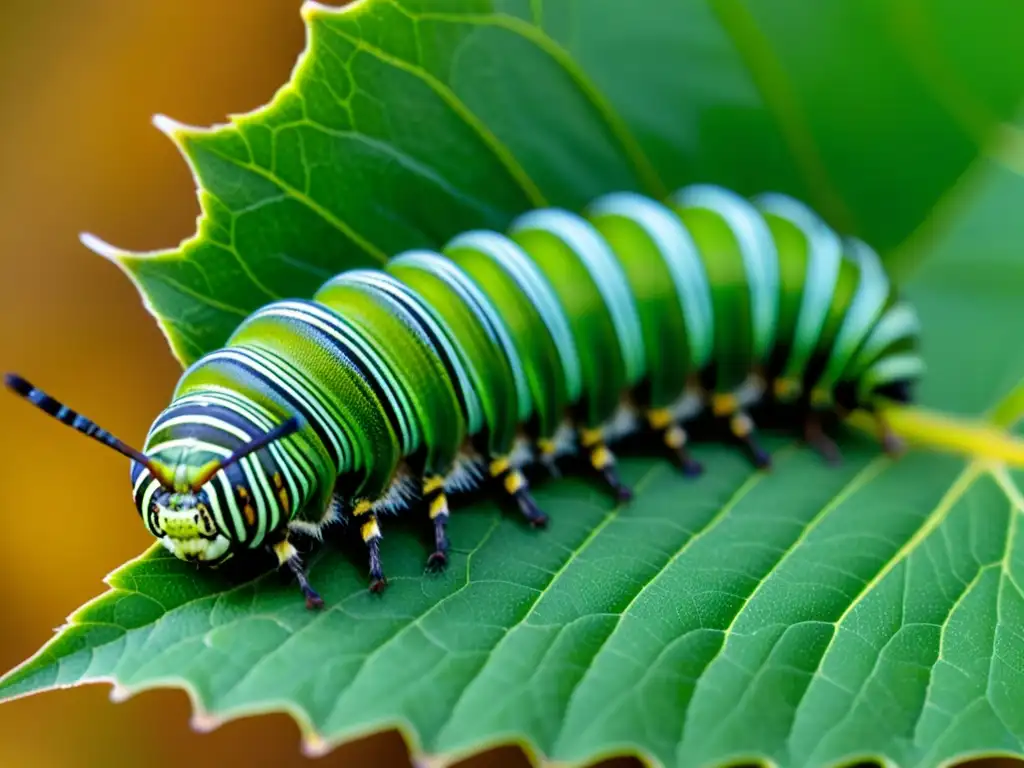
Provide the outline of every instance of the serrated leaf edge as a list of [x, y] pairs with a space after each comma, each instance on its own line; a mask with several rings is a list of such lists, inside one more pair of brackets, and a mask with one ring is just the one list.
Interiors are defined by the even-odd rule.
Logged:
[[273, 94], [266, 103], [247, 112], [227, 114], [227, 121], [204, 127], [188, 125], [160, 113], [154, 115], [151, 121], [154, 127], [169, 138], [185, 162], [193, 179], [196, 197], [201, 210], [196, 219], [196, 232], [180, 241], [177, 247], [156, 249], [145, 251], [128, 251], [112, 245], [91, 232], [80, 232], [79, 239], [84, 247], [116, 265], [127, 277], [140, 295], [144, 309], [152, 316], [166, 340], [176, 360], [185, 368], [186, 355], [183, 344], [173, 329], [157, 311], [142, 289], [142, 285], [128, 265], [129, 260], [164, 260], [185, 261], [182, 255], [187, 247], [199, 241], [201, 224], [208, 214], [201, 197], [202, 187], [198, 171], [185, 145], [188, 138], [216, 133], [237, 126], [240, 121], [256, 117], [271, 109], [291, 89], [307, 64], [311, 52], [312, 36], [311, 20], [318, 15], [339, 16], [343, 14], [355, 14], [370, 6], [374, 0], [355, 0], [341, 7], [328, 6], [313, 0], [305, 0], [299, 12], [304, 20], [305, 41], [287, 79]]

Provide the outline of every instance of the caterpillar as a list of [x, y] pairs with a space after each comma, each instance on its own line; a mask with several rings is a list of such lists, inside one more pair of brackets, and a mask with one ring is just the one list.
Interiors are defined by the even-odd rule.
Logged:
[[294, 539], [321, 536], [325, 527], [340, 520], [356, 524], [368, 551], [370, 591], [387, 586], [380, 553], [381, 517], [421, 503], [432, 524], [434, 543], [426, 568], [444, 569], [448, 554], [449, 496], [487, 480], [509, 498], [528, 523], [542, 528], [549, 519], [534, 501], [523, 469], [537, 463], [557, 475], [559, 458], [576, 453], [619, 501], [632, 495], [619, 476], [611, 446], [629, 434], [648, 431], [687, 476], [703, 471], [688, 451], [687, 422], [705, 412], [721, 422], [758, 468], [771, 465], [749, 411], [761, 401], [794, 405], [805, 415], [805, 439], [830, 460], [839, 460], [838, 448], [821, 426], [823, 417], [859, 410], [874, 415], [885, 450], [897, 452], [900, 441], [885, 422], [883, 405], [908, 403], [923, 371], [917, 314], [892, 285], [877, 254], [861, 240], [837, 234], [805, 204], [777, 192], [749, 198], [713, 185], [690, 185], [661, 201], [633, 192], [607, 193], [578, 214], [554, 207], [530, 211], [516, 218], [504, 234], [483, 229], [461, 233], [436, 252], [419, 249], [400, 253], [379, 269], [352, 269], [328, 279], [310, 300], [290, 299], [267, 304], [243, 320], [225, 344], [187, 367], [139, 452], [15, 374], [6, 375], [6, 387], [59, 420], [128, 457], [134, 502], [148, 531], [179, 559], [213, 566], [263, 550], [292, 571], [311, 610], [324, 604], [306, 576]]

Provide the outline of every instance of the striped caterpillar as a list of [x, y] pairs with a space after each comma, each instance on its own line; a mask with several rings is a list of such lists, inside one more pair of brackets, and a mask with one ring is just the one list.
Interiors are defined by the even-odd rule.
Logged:
[[899, 445], [879, 406], [907, 402], [922, 370], [916, 312], [896, 295], [875, 252], [858, 239], [840, 238], [804, 204], [774, 192], [750, 200], [718, 187], [694, 184], [661, 202], [633, 193], [606, 194], [579, 214], [552, 208], [528, 212], [514, 221], [506, 234], [479, 230], [458, 235], [438, 252], [407, 250], [378, 270], [350, 269], [327, 281], [311, 300], [282, 300], [264, 306], [245, 319], [222, 348], [206, 354], [186, 370], [139, 452], [15, 375], [6, 376], [7, 387], [54, 417], [129, 457], [134, 501], [147, 528], [176, 557], [215, 566], [233, 557], [268, 549], [293, 572], [311, 609], [324, 604], [308, 580], [292, 540], [343, 519], [357, 524], [368, 550], [371, 591], [387, 585], [380, 558], [381, 516], [422, 502], [432, 523], [435, 543], [427, 568], [442, 569], [447, 561], [448, 494], [473, 487], [486, 477], [537, 527], [548, 521], [533, 499], [522, 469], [535, 461], [553, 470], [559, 457], [578, 453], [619, 500], [629, 499], [609, 446], [629, 434], [649, 430], [687, 475], [702, 471], [687, 451], [686, 422], [709, 408], [760, 468], [770, 465], [748, 410], [766, 398], [798, 407], [806, 417], [805, 436], [823, 455], [836, 460], [839, 452], [821, 427], [821, 416], [859, 409], [875, 415], [887, 451]]

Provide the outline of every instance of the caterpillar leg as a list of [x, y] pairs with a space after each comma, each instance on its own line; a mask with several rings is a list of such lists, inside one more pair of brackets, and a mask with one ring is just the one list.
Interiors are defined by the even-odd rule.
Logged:
[[444, 487], [444, 478], [438, 474], [424, 479], [423, 486], [423, 497], [433, 524], [435, 543], [435, 550], [429, 557], [427, 563], [427, 569], [435, 572], [443, 570], [447, 564], [447, 554], [449, 547], [449, 543], [446, 532], [446, 528], [449, 517], [449, 510]]
[[380, 593], [386, 588], [387, 582], [382, 570], [379, 546], [381, 535], [379, 523], [371, 502], [363, 499], [357, 503], [353, 509], [353, 517], [361, 522], [360, 531], [362, 538], [368, 549], [369, 561], [370, 591], [374, 593]]
[[663, 444], [670, 454], [674, 462], [686, 476], [693, 477], [700, 475], [703, 471], [702, 465], [691, 457], [686, 446], [688, 439], [685, 429], [673, 419], [671, 412], [667, 409], [656, 409], [647, 412], [647, 420], [650, 428], [660, 436]]
[[745, 411], [738, 411], [730, 417], [729, 426], [732, 433], [747, 449], [755, 466], [760, 469], [765, 469], [771, 467], [771, 457], [756, 438], [756, 427], [751, 417]]
[[287, 565], [296, 578], [304, 596], [307, 609], [314, 610], [322, 608], [324, 604], [322, 598], [310, 584], [297, 550], [289, 540], [287, 534], [276, 544], [272, 545], [271, 549], [278, 559], [279, 566]]
[[489, 472], [493, 480], [501, 485], [504, 490], [516, 503], [521, 513], [533, 527], [545, 527], [548, 522], [548, 516], [539, 509], [530, 492], [528, 482], [525, 477], [519, 469], [513, 468], [508, 457], [499, 457], [492, 460], [489, 467]]
[[[576, 432], [570, 420], [564, 420], [552, 436], [539, 438], [531, 442], [533, 454], [538, 462], [543, 465], [551, 477], [558, 478], [562, 474], [557, 464], [558, 459], [564, 455], [572, 454], [575, 450]], [[508, 457], [514, 465], [521, 466], [522, 462], [517, 461], [516, 450]]]
[[554, 440], [542, 438], [536, 441], [536, 445], [539, 462], [546, 470], [551, 477], [556, 478], [561, 477], [561, 472], [557, 465], [557, 446]]
[[804, 420], [803, 433], [805, 442], [827, 462], [831, 464], [839, 464], [842, 460], [842, 455], [837, 445], [826, 433], [822, 424], [822, 415], [820, 411], [814, 410], [809, 410]]
[[826, 433], [822, 422], [825, 417], [832, 416], [843, 417], [844, 410], [834, 399], [832, 392], [816, 387], [804, 394], [798, 391], [799, 383], [779, 380], [776, 384], [776, 395], [796, 392], [798, 406], [804, 414], [803, 429], [804, 441], [829, 464], [837, 464], [841, 462], [842, 456], [837, 444]]
[[731, 433], [746, 449], [755, 467], [759, 469], [769, 468], [771, 464], [771, 456], [761, 445], [756, 436], [756, 427], [752, 419], [739, 405], [737, 398], [731, 394], [715, 394], [712, 399], [712, 409], [715, 416], [726, 419]]
[[578, 434], [578, 439], [583, 450], [587, 452], [590, 464], [596, 471], [600, 473], [605, 482], [612, 490], [619, 501], [626, 501], [632, 498], [632, 492], [630, 488], [621, 482], [617, 472], [615, 456], [605, 444], [602, 433], [600, 429], [579, 429]]
[[841, 454], [835, 442], [824, 432], [819, 415], [811, 414], [805, 419], [803, 431], [805, 442], [827, 462], [831, 464], [837, 464], [841, 462]]

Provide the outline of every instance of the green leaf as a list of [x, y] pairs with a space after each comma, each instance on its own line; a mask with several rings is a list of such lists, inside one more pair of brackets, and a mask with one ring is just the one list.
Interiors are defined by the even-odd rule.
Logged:
[[85, 244], [115, 260], [136, 283], [183, 364], [220, 345], [245, 315], [276, 297], [310, 296], [324, 279], [347, 267], [377, 265], [403, 248], [438, 246], [456, 232], [481, 225], [500, 229], [526, 208], [547, 204], [578, 208], [603, 192], [630, 189], [661, 196], [689, 182], [710, 181], [750, 194], [770, 189], [804, 198], [845, 233], [858, 234], [887, 254], [919, 226], [1003, 122], [1012, 118], [1024, 92], [1024, 8], [1015, 0], [968, 4], [955, 0], [853, 0], [809, 4], [803, 0], [694, 0], [364, 0], [343, 12], [308, 3], [309, 44], [291, 79], [267, 106], [212, 131], [181, 127], [163, 116], [155, 121], [180, 147], [196, 176], [203, 212], [196, 235], [174, 250], [128, 254], [87, 235]]
[[[456, 507], [450, 529], [455, 551], [445, 575], [424, 575], [426, 521], [386, 520], [382, 552], [392, 586], [382, 597], [367, 594], [364, 556], [329, 545], [315, 557], [311, 575], [329, 608], [307, 613], [292, 583], [272, 572], [254, 580], [196, 570], [153, 550], [109, 576], [110, 591], [83, 607], [41, 652], [0, 681], [0, 699], [92, 681], [112, 681], [117, 697], [158, 686], [187, 689], [202, 728], [245, 714], [285, 710], [298, 719], [311, 752], [380, 728], [400, 727], [416, 754], [446, 762], [500, 742], [520, 742], [537, 756], [572, 762], [631, 752], [672, 767], [768, 759], [780, 766], [822, 766], [872, 757], [903, 766], [931, 766], [972, 754], [1024, 752], [1024, 676], [1018, 627], [1024, 618], [1021, 476], [999, 468], [916, 450], [894, 463], [854, 435], [843, 441], [846, 462], [837, 469], [780, 435], [775, 472], [755, 475], [735, 449], [709, 444], [695, 450], [709, 471], [700, 480], [683, 480], [666, 462], [634, 457], [621, 462], [637, 498], [619, 509], [579, 477], [540, 484], [536, 498], [553, 517], [549, 531], [532, 532], [489, 500]], [[863, 234], [902, 264], [918, 264], [905, 287], [922, 314], [929, 375], [919, 395], [927, 405], [1013, 424], [1024, 409], [1024, 346], [1020, 344], [1024, 183], [1013, 155], [984, 158], [955, 187], [988, 133], [1013, 114], [1024, 87], [1018, 48], [1024, 10], [1009, 2], [969, 8], [958, 2], [733, 3], [367, 0], [342, 15], [309, 5], [311, 48], [271, 106], [209, 133], [161, 124], [179, 141], [199, 179], [204, 212], [197, 236], [176, 251], [133, 256], [89, 240], [127, 268], [185, 362], [221, 342], [245, 313], [275, 296], [309, 295], [328, 274], [415, 245], [435, 245], [468, 226], [501, 226], [519, 210], [544, 202], [576, 207], [602, 191], [626, 187], [657, 194], [692, 180], [709, 180], [747, 192], [778, 188], [812, 200], [837, 226]]]

